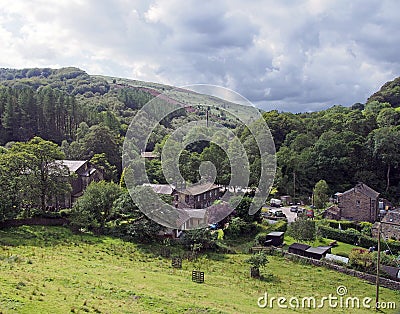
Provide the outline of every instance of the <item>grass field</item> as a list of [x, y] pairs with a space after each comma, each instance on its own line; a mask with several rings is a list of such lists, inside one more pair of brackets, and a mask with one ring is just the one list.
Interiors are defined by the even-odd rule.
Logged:
[[[267, 292], [270, 297], [315, 297], [317, 300], [330, 294], [336, 295], [337, 285], [347, 286], [348, 296], [363, 298], [370, 297], [374, 300], [375, 287], [353, 277], [318, 267], [297, 264], [278, 257], [269, 257], [269, 264], [262, 270], [263, 280], [249, 278], [249, 265], [244, 261], [250, 256], [243, 254], [211, 254], [190, 262], [184, 259], [182, 269], [172, 269], [170, 259], [157, 256], [158, 248], [154, 246], [140, 246], [109, 237], [96, 237], [88, 235], [73, 235], [68, 229], [59, 227], [22, 227], [0, 231], [0, 313], [219, 313], [262, 313], [267, 312], [294, 313], [372, 313], [376, 310], [339, 308], [333, 309], [326, 306], [322, 309], [279, 309], [276, 304], [274, 308], [259, 308], [256, 300]], [[400, 292], [381, 288], [381, 301], [397, 302], [396, 307], [400, 307]], [[191, 282], [191, 272], [195, 269], [205, 271], [205, 283], [199, 284]], [[382, 313], [395, 313], [399, 310], [386, 310]]]

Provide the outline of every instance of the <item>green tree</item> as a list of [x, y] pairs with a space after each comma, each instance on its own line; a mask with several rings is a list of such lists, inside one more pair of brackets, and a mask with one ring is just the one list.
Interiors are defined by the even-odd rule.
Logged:
[[313, 203], [316, 208], [324, 208], [329, 199], [329, 187], [325, 180], [319, 180], [315, 185], [313, 192]]
[[215, 181], [217, 184], [228, 185], [230, 180], [230, 167], [226, 152], [220, 147], [216, 143], [211, 143], [210, 146], [205, 148], [201, 154], [202, 161], [210, 161], [214, 165], [217, 172]]
[[253, 254], [250, 258], [244, 261], [251, 265], [251, 277], [258, 278], [260, 278], [259, 268], [262, 267], [263, 267], [269, 262], [266, 255], [262, 252], [258, 252], [260, 253]]
[[372, 145], [373, 155], [384, 163], [386, 167], [386, 193], [389, 189], [391, 172], [392, 168], [397, 168], [400, 162], [400, 129], [397, 127], [383, 127], [373, 131], [371, 134], [372, 140]]
[[25, 194], [32, 199], [34, 205], [38, 205], [44, 211], [48, 202], [52, 203], [58, 197], [62, 197], [71, 187], [69, 183], [69, 172], [66, 167], [56, 161], [64, 158], [64, 155], [56, 144], [52, 142], [43, 140], [39, 137], [34, 137], [33, 139], [25, 143], [17, 142], [10, 148], [10, 153], [24, 152], [35, 157], [30, 159], [29, 169], [25, 175], [27, 179], [27, 183], [28, 187], [25, 190]]
[[187, 231], [186, 230], [183, 238], [184, 244], [187, 248], [193, 248], [193, 246], [196, 246], [201, 248], [205, 250], [214, 249], [215, 249], [216, 245], [216, 239], [217, 235], [215, 233], [211, 233], [211, 231], [207, 228], [204, 228], [200, 229], [195, 229]]
[[35, 157], [32, 155], [25, 152], [10, 152], [6, 150], [2, 153], [0, 153], [0, 221], [7, 219], [15, 218], [23, 211], [23, 205], [27, 205], [30, 204], [29, 199], [25, 198], [29, 181], [27, 177], [30, 173], [30, 167]]
[[101, 170], [103, 174], [106, 181], [110, 181], [117, 182], [117, 171], [116, 166], [110, 164], [107, 159], [105, 153], [100, 153], [102, 154], [96, 154], [90, 159], [90, 163], [94, 165], [97, 169]]
[[292, 236], [295, 239], [301, 241], [311, 241], [315, 240], [316, 236], [316, 230], [315, 221], [307, 219], [308, 218], [298, 218], [298, 219], [291, 223], [288, 228], [288, 235]]
[[91, 127], [89, 131], [85, 136], [82, 142], [83, 147], [84, 151], [84, 158], [90, 159], [96, 154], [100, 154], [104, 153], [106, 157], [110, 164], [116, 167], [119, 172], [121, 171], [121, 154], [118, 139], [116, 135], [107, 127], [102, 125], [96, 125]]
[[133, 201], [128, 191], [124, 191], [114, 203], [113, 206], [113, 211], [114, 219], [116, 219], [116, 226], [115, 228], [122, 236], [132, 240], [144, 243], [148, 243], [156, 240], [160, 231], [164, 230], [165, 228], [147, 217], [144, 213], [141, 212]]
[[92, 182], [87, 188], [84, 193], [73, 206], [73, 212], [71, 220], [72, 225], [82, 228], [86, 228], [96, 230], [103, 233], [106, 223], [111, 220], [114, 214], [113, 211], [113, 202], [120, 196], [121, 192], [120, 186], [112, 182], [101, 181], [99, 182]]
[[241, 218], [243, 220], [248, 223], [251, 223], [255, 221], [260, 221], [261, 217], [261, 215], [260, 211], [257, 211], [254, 215], [250, 215], [249, 213], [249, 209], [251, 204], [253, 200], [253, 198], [246, 196], [242, 197], [238, 196], [239, 197], [232, 197], [230, 200], [231, 203], [236, 203], [240, 197], [241, 199], [239, 203], [236, 207], [234, 211], [234, 215], [237, 217]]

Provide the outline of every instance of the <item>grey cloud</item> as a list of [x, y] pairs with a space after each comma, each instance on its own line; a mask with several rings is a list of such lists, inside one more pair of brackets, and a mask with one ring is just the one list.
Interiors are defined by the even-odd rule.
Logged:
[[[356, 102], [363, 102], [386, 81], [400, 75], [400, 58], [398, 52], [400, 44], [400, 21], [397, 16], [400, 6], [398, 1], [274, 1], [270, 0], [242, 2], [237, 0], [227, 1], [131, 1], [127, 0], [72, 2], [52, 2], [47, 6], [38, 3], [15, 0], [16, 5], [0, 8], [0, 40], [2, 61], [16, 56], [5, 65], [22, 68], [37, 62], [37, 67], [56, 64], [61, 66], [76, 65], [99, 74], [105, 74], [157, 81], [161, 83], [180, 85], [199, 83], [219, 84], [235, 90], [264, 109], [276, 107], [281, 110], [300, 111], [316, 110], [336, 104], [350, 105]], [[2, 28], [13, 33], [12, 43], [6, 35], [2, 38]], [[24, 26], [33, 29], [32, 33], [22, 35], [21, 30]]]

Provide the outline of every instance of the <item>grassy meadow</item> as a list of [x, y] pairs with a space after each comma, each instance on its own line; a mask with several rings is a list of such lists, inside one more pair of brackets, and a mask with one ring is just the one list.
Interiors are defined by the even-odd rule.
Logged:
[[[317, 299], [330, 294], [336, 294], [337, 285], [347, 286], [349, 296], [370, 297], [374, 300], [375, 287], [356, 278], [318, 267], [293, 263], [281, 257], [269, 257], [269, 262], [262, 272], [263, 280], [251, 279], [249, 275], [249, 265], [244, 261], [250, 256], [245, 254], [212, 254], [204, 255], [193, 261], [183, 260], [182, 269], [172, 269], [170, 259], [159, 256], [160, 247], [156, 245], [143, 246], [108, 237], [95, 237], [87, 234], [77, 235], [72, 234], [69, 229], [60, 227], [23, 227], [0, 230], [0, 313], [262, 313], [266, 312], [291, 313], [375, 313], [375, 309], [331, 309], [327, 307], [320, 309], [279, 309], [276, 304], [274, 308], [259, 308], [256, 300], [267, 292], [269, 296], [282, 297], [304, 297], [313, 296]], [[381, 301], [397, 302], [397, 310], [383, 310], [382, 313], [397, 313], [400, 306], [400, 292], [381, 288], [380, 293]], [[202, 285], [191, 281], [191, 272], [195, 269], [205, 271], [205, 281]], [[178, 254], [178, 248], [172, 246], [171, 250]]]

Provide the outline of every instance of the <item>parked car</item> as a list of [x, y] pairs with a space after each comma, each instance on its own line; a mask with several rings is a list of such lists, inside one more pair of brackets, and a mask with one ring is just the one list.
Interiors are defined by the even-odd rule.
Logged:
[[285, 214], [284, 214], [282, 210], [278, 209], [271, 209], [267, 212], [262, 212], [261, 214], [263, 218], [271, 219], [276, 218], [287, 218]]
[[270, 206], [275, 207], [281, 207], [282, 205], [282, 201], [280, 199], [276, 199], [272, 198], [270, 201]]
[[312, 209], [308, 209], [306, 212], [306, 216], [309, 218], [314, 218], [314, 210]]
[[299, 214], [302, 214], [304, 211], [304, 209], [300, 207], [297, 209], [297, 213]]
[[286, 216], [283, 212], [282, 210], [276, 210], [273, 212], [273, 216], [275, 217], [282, 218], [286, 218]]
[[294, 205], [290, 207], [290, 211], [293, 212], [297, 212], [298, 210], [298, 206]]

